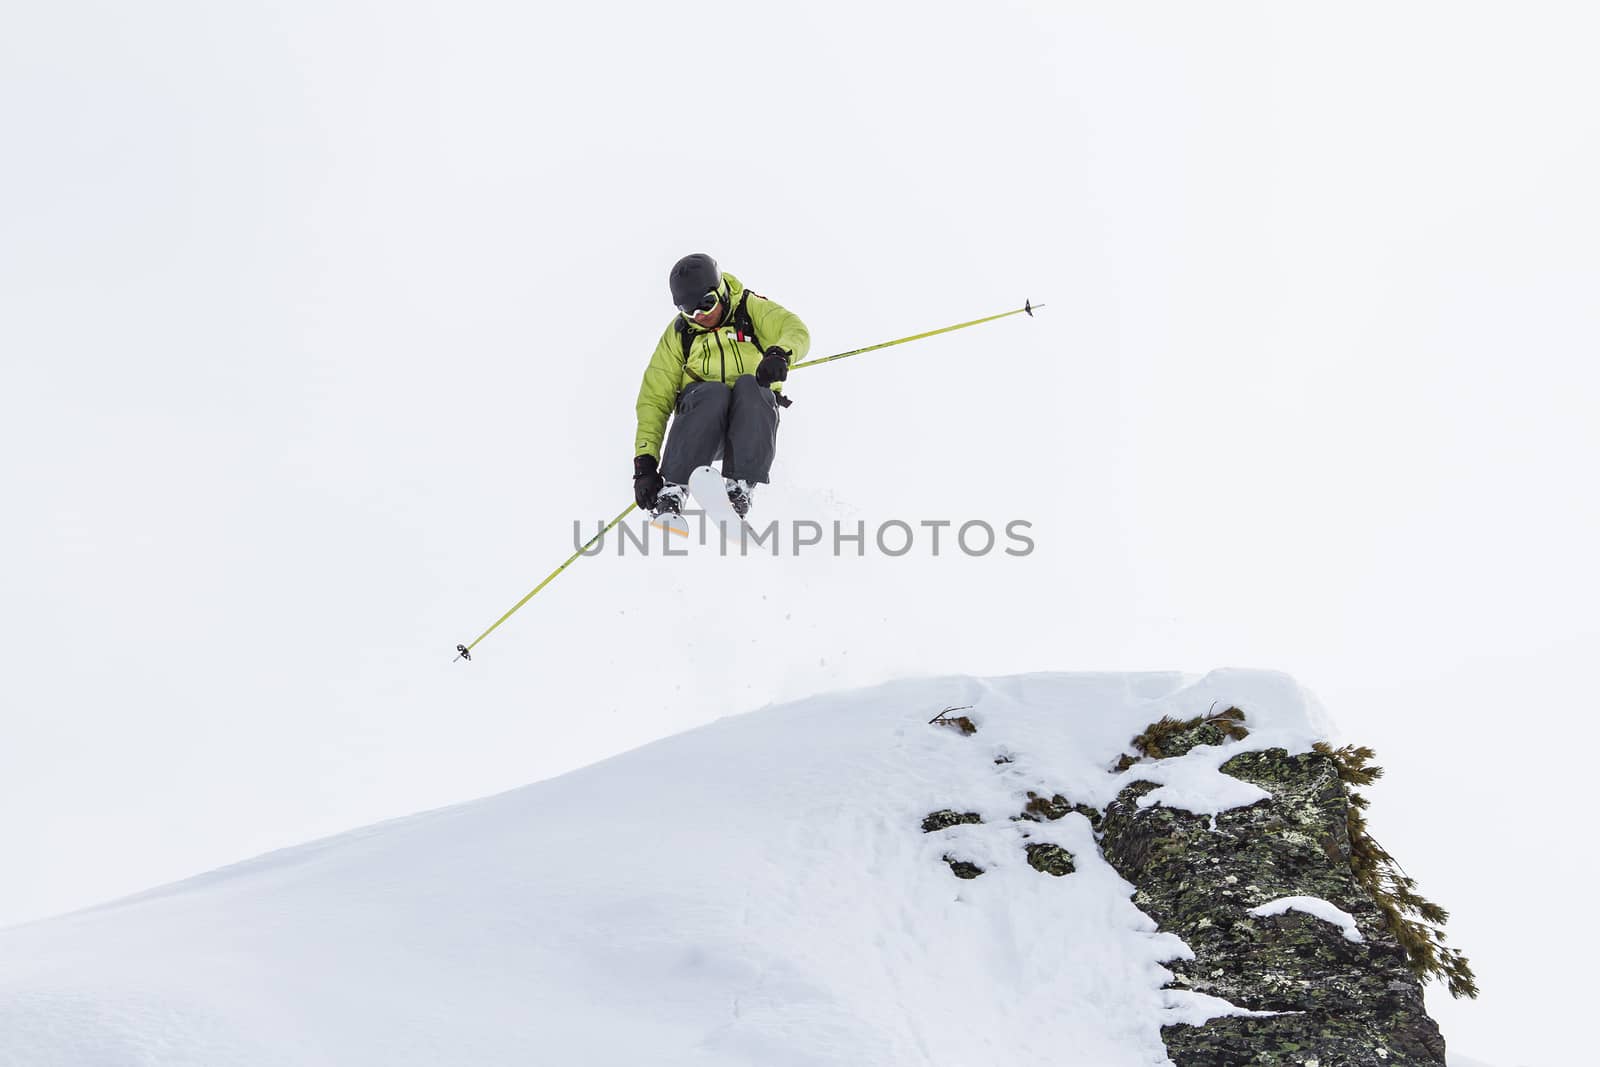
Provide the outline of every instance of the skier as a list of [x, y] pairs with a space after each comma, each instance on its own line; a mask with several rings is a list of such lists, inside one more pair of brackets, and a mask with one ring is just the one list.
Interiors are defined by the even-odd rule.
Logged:
[[[780, 392], [791, 361], [803, 359], [809, 350], [809, 333], [801, 319], [777, 303], [747, 289], [732, 275], [721, 272], [712, 256], [697, 252], [679, 259], [669, 274], [670, 293], [678, 310], [654, 350], [638, 392], [634, 479], [636, 503], [657, 518], [681, 514], [691, 472], [720, 458], [730, 503], [741, 518], [749, 512], [755, 486], [767, 482], [775, 451], [780, 406], [790, 403]], [[663, 454], [662, 444], [669, 418], [675, 414]]]

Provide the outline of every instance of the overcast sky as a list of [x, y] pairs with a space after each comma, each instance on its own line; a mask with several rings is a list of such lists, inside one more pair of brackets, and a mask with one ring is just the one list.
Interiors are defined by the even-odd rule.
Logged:
[[[1589, 887], [1589, 858], [1566, 839], [1589, 799], [1583, 757], [1598, 741], [1587, 677], [1597, 640], [1595, 358], [1600, 337], [1600, 150], [1593, 17], [1581, 4], [922, 4], [660, 5], [316, 3], [13, 4], [0, 19], [0, 456], [6, 509], [0, 699], [0, 925], [69, 910], [318, 835], [503, 790], [768, 702], [910, 674], [1253, 666], [1288, 670], [1319, 694], [1351, 741], [1373, 745], [1390, 776], [1374, 791], [1373, 832], [1444, 907], [1485, 991], [1474, 1005], [1430, 1000], [1453, 1047], [1500, 1065], [1561, 1063], [1586, 1002], [1576, 966], [1599, 948], [1589, 927], [1530, 933]], [[573, 550], [573, 521], [609, 518], [629, 502], [635, 391], [670, 309], [667, 268], [698, 250], [805, 318], [820, 356], [1040, 301], [1046, 310], [795, 374], [765, 517], [1030, 522], [1037, 549], [1025, 559], [915, 550], [903, 558], [584, 558], [460, 664], [450, 658]]]

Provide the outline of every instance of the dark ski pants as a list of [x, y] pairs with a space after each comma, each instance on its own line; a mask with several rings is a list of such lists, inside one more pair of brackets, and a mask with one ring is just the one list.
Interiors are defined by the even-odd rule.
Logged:
[[693, 382], [680, 393], [663, 452], [660, 474], [667, 483], [686, 484], [693, 470], [721, 459], [724, 477], [766, 484], [775, 452], [779, 413], [775, 395], [771, 389], [759, 385], [754, 375], [743, 375], [730, 387], [720, 382]]

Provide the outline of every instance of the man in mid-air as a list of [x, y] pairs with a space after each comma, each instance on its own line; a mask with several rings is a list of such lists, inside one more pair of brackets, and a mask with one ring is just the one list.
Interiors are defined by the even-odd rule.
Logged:
[[682, 513], [691, 471], [720, 460], [730, 503], [742, 518], [749, 512], [755, 486], [768, 482], [775, 451], [780, 406], [789, 404], [780, 391], [791, 362], [803, 360], [809, 349], [809, 333], [801, 319], [780, 305], [745, 288], [735, 276], [721, 272], [712, 256], [696, 253], [678, 260], [669, 274], [670, 293], [678, 311], [655, 347], [638, 393], [634, 483], [637, 504], [658, 519]]

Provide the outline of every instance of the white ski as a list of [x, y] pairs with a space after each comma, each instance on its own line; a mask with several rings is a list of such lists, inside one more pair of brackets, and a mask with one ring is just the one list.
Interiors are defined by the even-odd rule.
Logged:
[[679, 536], [687, 537], [690, 531], [687, 520], [680, 514], [665, 512], [663, 514], [653, 517], [650, 521], [651, 526]]
[[691, 495], [712, 522], [718, 524], [724, 532], [730, 543], [737, 544], [746, 535], [752, 532], [735, 511], [728, 497], [724, 477], [715, 467], [703, 466], [692, 471], [688, 487]]

